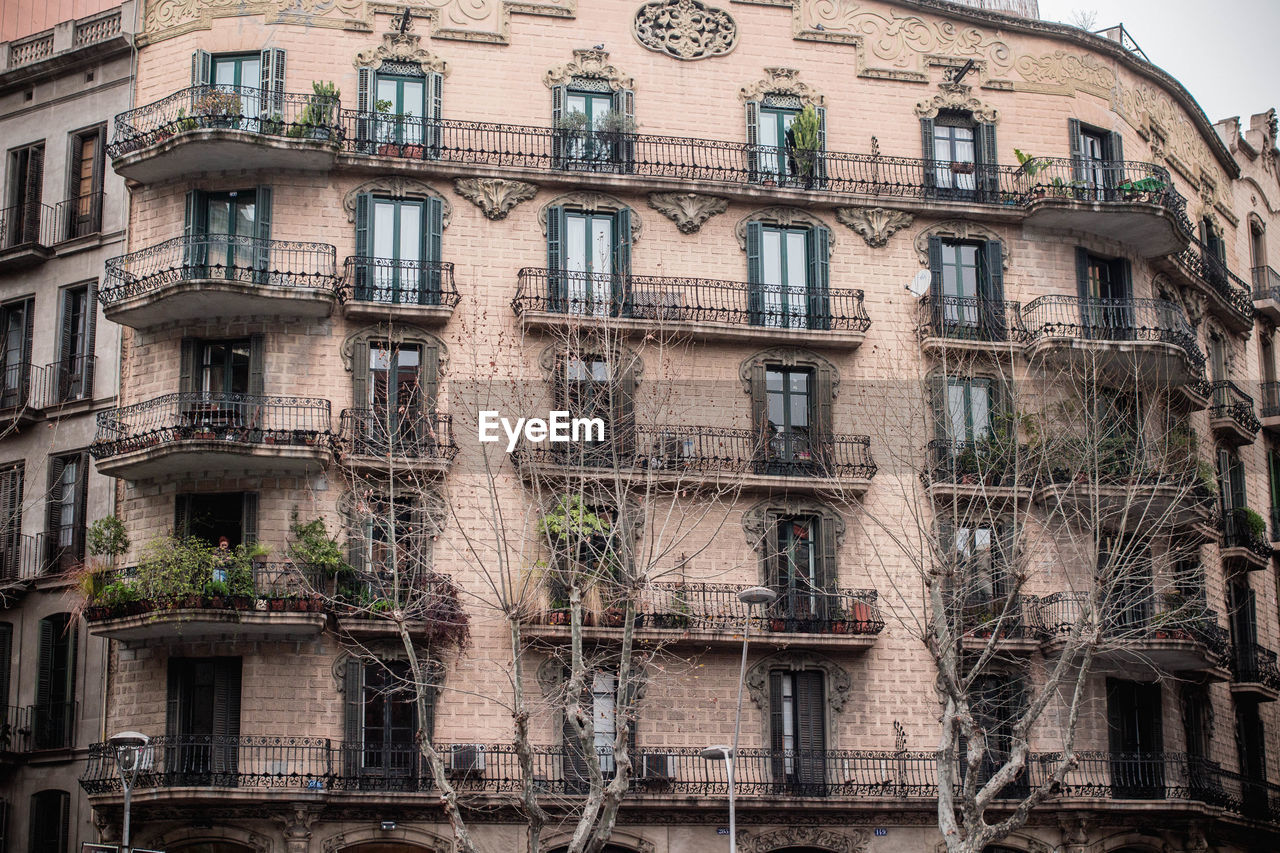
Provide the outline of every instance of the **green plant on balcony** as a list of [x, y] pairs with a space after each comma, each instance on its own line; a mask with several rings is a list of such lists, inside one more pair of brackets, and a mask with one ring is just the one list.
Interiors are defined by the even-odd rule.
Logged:
[[290, 129], [287, 135], [292, 138], [307, 138], [326, 140], [331, 137], [334, 123], [334, 113], [340, 98], [340, 91], [332, 81], [326, 82], [312, 81], [313, 93], [309, 96], [297, 120]]
[[92, 556], [102, 558], [113, 564], [129, 547], [130, 541], [123, 523], [112, 514], [97, 520], [88, 528], [86, 543], [88, 551]]
[[1262, 515], [1250, 508], [1246, 507], [1238, 510], [1239, 516], [1243, 518], [1244, 525], [1246, 530], [1253, 539], [1258, 540], [1264, 540], [1266, 537], [1266, 522]]
[[196, 129], [200, 125], [196, 117], [187, 115], [185, 108], [179, 108], [174, 128], [175, 132], [182, 132]]
[[821, 145], [821, 119], [813, 105], [809, 104], [794, 117], [790, 130], [791, 143], [789, 152], [793, 159], [800, 174], [808, 182], [815, 176]]
[[295, 509], [293, 513], [290, 528], [292, 539], [287, 548], [287, 555], [296, 566], [318, 570], [327, 578], [349, 579], [356, 571], [345, 558], [344, 550], [333, 535], [329, 534], [323, 518], [316, 518], [307, 522], [301, 522]]
[[562, 115], [554, 122], [554, 129], [577, 135], [584, 134], [590, 127], [590, 118], [580, 110], [573, 110]]
[[1163, 192], [1167, 187], [1166, 182], [1154, 177], [1146, 177], [1135, 180], [1127, 180], [1119, 184], [1117, 188], [1123, 195], [1126, 200], [1130, 200], [1141, 194], [1154, 194]]
[[1196, 464], [1196, 470], [1197, 486], [1205, 492], [1211, 497], [1216, 498], [1218, 494], [1219, 487], [1216, 472], [1213, 465], [1206, 460], [1202, 459], [1197, 459]]
[[242, 102], [240, 96], [234, 92], [213, 88], [200, 95], [193, 104], [193, 111], [196, 115], [209, 118], [213, 127], [230, 127], [236, 118], [240, 116], [242, 109]]
[[1050, 165], [1050, 161], [1033, 156], [1026, 153], [1019, 149], [1015, 148], [1014, 151], [1015, 156], [1019, 162], [1022, 172], [1030, 178], [1034, 178], [1038, 174]]

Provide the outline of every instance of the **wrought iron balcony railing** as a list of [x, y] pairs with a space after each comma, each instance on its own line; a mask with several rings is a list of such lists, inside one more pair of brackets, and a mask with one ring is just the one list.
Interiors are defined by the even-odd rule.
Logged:
[[1255, 529], [1256, 524], [1250, 512], [1244, 508], [1235, 508], [1224, 511], [1220, 520], [1220, 527], [1222, 535], [1221, 548], [1239, 548], [1247, 550], [1260, 559], [1269, 560], [1272, 556], [1272, 549], [1267, 541], [1265, 528], [1260, 531]]
[[1255, 642], [1236, 642], [1231, 658], [1232, 680], [1237, 683], [1260, 683], [1273, 690], [1280, 690], [1280, 666], [1277, 662], [1277, 653]]
[[346, 258], [343, 285], [344, 300], [389, 305], [455, 307], [460, 298], [454, 279], [454, 265], [450, 262], [433, 262], [353, 256]]
[[1183, 233], [1189, 235], [1194, 231], [1185, 211], [1185, 200], [1173, 187], [1168, 171], [1161, 166], [1137, 161], [1088, 161], [1080, 159], [1037, 157], [1033, 166], [1018, 167], [1024, 171], [1031, 167], [1035, 173], [1024, 175], [1028, 194], [1034, 199], [1057, 199], [1095, 203], [1128, 203], [1143, 202], [1163, 206], [1173, 215]]
[[321, 568], [286, 562], [253, 562], [246, 568], [247, 576], [242, 579], [235, 577], [232, 568], [214, 566], [207, 577], [188, 578], [193, 587], [213, 581], [223, 583], [226, 588], [210, 589], [174, 596], [155, 596], [139, 584], [136, 566], [128, 566], [104, 573], [106, 580], [123, 582], [135, 590], [135, 596], [119, 601], [92, 600], [83, 612], [88, 623], [170, 609], [197, 610], [256, 610], [258, 600], [267, 599], [274, 607], [277, 601], [292, 602], [294, 606], [280, 606], [280, 610], [311, 611], [323, 608], [323, 601], [310, 598], [310, 592], [332, 593], [330, 577]]
[[29, 752], [32, 747], [32, 706], [20, 706], [8, 705], [0, 707], [0, 753], [20, 754]]
[[1260, 395], [1259, 415], [1263, 418], [1269, 418], [1280, 417], [1280, 382], [1262, 382], [1259, 387]]
[[72, 701], [59, 703], [37, 704], [29, 707], [29, 718], [31, 726], [31, 750], [41, 750], [66, 749], [74, 745], [76, 724], [78, 716], [78, 703]]
[[1255, 435], [1261, 428], [1261, 424], [1254, 412], [1253, 399], [1230, 380], [1221, 380], [1212, 383], [1212, 402], [1209, 410], [1211, 419], [1227, 419], [1233, 422], [1243, 430], [1251, 435]]
[[1171, 301], [1150, 298], [1104, 299], [1055, 295], [1040, 297], [1027, 304], [1022, 311], [1023, 323], [1030, 341], [1051, 338], [1065, 338], [1101, 341], [1143, 341], [1169, 343], [1182, 349], [1191, 363], [1202, 369], [1206, 359], [1196, 342], [1196, 337], [1181, 307]]
[[41, 404], [40, 393], [47, 384], [46, 367], [25, 362], [0, 364], [0, 411], [10, 417], [23, 413], [32, 414], [37, 412]]
[[36, 546], [42, 576], [76, 571], [83, 564], [86, 552], [86, 528], [83, 524], [63, 525], [51, 530], [43, 531], [36, 535]]
[[36, 536], [7, 531], [0, 531], [0, 584], [31, 580], [38, 576], [43, 569]]
[[89, 451], [97, 459], [104, 459], [156, 445], [167, 445], [190, 440], [214, 440], [250, 445], [328, 445], [331, 433], [330, 402], [324, 399], [201, 392], [178, 392], [124, 407], [102, 412], [97, 415], [97, 433]]
[[519, 316], [531, 311], [549, 312], [581, 317], [616, 317], [664, 322], [696, 322], [781, 329], [866, 331], [871, 324], [865, 308], [863, 291], [800, 287], [795, 288], [708, 279], [587, 273], [526, 268], [519, 271], [519, 286], [512, 306]]
[[719, 474], [748, 474], [793, 477], [870, 480], [878, 469], [870, 453], [870, 436], [837, 434], [813, 435], [798, 431], [768, 435], [749, 429], [732, 429], [692, 426], [628, 426], [617, 428], [606, 425], [606, 440], [598, 442], [523, 444], [514, 452], [518, 460], [548, 465], [615, 469], [622, 472], [644, 471], [693, 478]]
[[265, 136], [303, 140], [337, 141], [340, 131], [337, 122], [339, 102], [338, 97], [270, 91], [252, 87], [221, 84], [208, 84], [186, 88], [155, 102], [118, 114], [115, 118], [115, 134], [108, 148], [108, 156], [117, 158], [185, 132], [201, 129], [232, 129]]
[[454, 440], [451, 415], [437, 412], [375, 410], [371, 409], [345, 409], [340, 416], [340, 443], [346, 453], [359, 456], [452, 460], [459, 449]]
[[96, 366], [96, 357], [92, 355], [80, 355], [47, 364], [43, 370], [43, 387], [38, 398], [38, 406], [43, 409], [93, 398], [93, 385]]
[[990, 487], [1012, 487], [1021, 479], [1024, 485], [1030, 482], [1033, 472], [1029, 470], [1018, 471], [1018, 458], [1021, 453], [1025, 465], [1030, 465], [1023, 448], [1010, 441], [1003, 441], [993, 437], [985, 440], [961, 441], [938, 439], [930, 441], [927, 446], [929, 466], [925, 476], [927, 482], [935, 484], [979, 485]]
[[[1198, 643], [1211, 653], [1215, 660], [1225, 661], [1230, 647], [1229, 632], [1218, 623], [1218, 613], [1196, 600], [1174, 597], [1158, 597], [1151, 591], [1131, 601], [1113, 603], [1102, 616], [1103, 635], [1110, 641], [1136, 643], [1158, 640], [1191, 640]], [[1034, 620], [1044, 638], [1063, 637], [1072, 631], [1089, 597], [1087, 592], [1062, 592], [1039, 597]]]
[[1253, 285], [1253, 296], [1254, 300], [1269, 299], [1280, 301], [1280, 273], [1269, 266], [1256, 266], [1251, 269], [1251, 274]]
[[1228, 306], [1244, 320], [1251, 321], [1254, 315], [1252, 290], [1247, 283], [1231, 272], [1225, 263], [1219, 258], [1198, 238], [1191, 237], [1188, 246], [1175, 257], [1185, 267], [1202, 280], [1224, 300]]
[[48, 247], [55, 242], [54, 215], [53, 208], [48, 205], [30, 202], [26, 202], [0, 209], [0, 251], [26, 246]]
[[177, 237], [132, 253], [107, 260], [105, 282], [98, 298], [106, 309], [126, 299], [149, 293], [175, 283], [196, 280], [223, 280], [252, 285], [324, 290], [336, 294], [340, 285], [336, 267], [336, 249], [328, 244], [292, 241], [268, 240], [242, 236], [209, 234]]
[[1026, 337], [1019, 303], [975, 297], [941, 296], [929, 294], [920, 301], [918, 334], [922, 339], [932, 337], [963, 341], [1020, 344]]
[[60, 201], [54, 208], [54, 218], [57, 228], [57, 241], [60, 242], [87, 236], [101, 231], [105, 195], [101, 191]]
[[978, 638], [986, 638], [998, 633], [1001, 639], [1041, 639], [1042, 633], [1037, 623], [1038, 600], [1036, 596], [1012, 594], [1005, 596], [976, 596], [960, 602], [958, 609], [959, 624], [962, 629]]

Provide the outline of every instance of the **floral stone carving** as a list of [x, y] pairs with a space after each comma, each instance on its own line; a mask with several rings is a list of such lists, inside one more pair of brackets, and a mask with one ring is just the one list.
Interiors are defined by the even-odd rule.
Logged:
[[862, 236], [867, 245], [873, 248], [881, 248], [885, 246], [892, 235], [898, 231], [910, 225], [914, 219], [913, 215], [902, 211], [879, 208], [865, 208], [844, 207], [836, 209], [835, 214], [837, 220]]
[[697, 232], [706, 220], [727, 210], [728, 203], [726, 198], [696, 193], [651, 193], [648, 197], [649, 206], [671, 219], [682, 233], [689, 234]]
[[487, 218], [491, 220], [502, 220], [519, 203], [533, 198], [539, 189], [536, 185], [521, 181], [492, 178], [464, 178], [455, 180], [455, 191], [481, 208]]
[[645, 4], [637, 11], [633, 24], [633, 34], [641, 45], [653, 51], [660, 52], [681, 60], [696, 60], [728, 54], [737, 45], [737, 22], [726, 12], [707, 5], [699, 0], [655, 0]]

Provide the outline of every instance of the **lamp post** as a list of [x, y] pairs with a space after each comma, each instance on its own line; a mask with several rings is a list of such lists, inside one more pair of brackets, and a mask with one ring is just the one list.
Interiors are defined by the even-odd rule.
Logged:
[[778, 596], [776, 592], [765, 587], [751, 587], [738, 592], [738, 598], [746, 607], [746, 616], [744, 621], [743, 642], [735, 715], [733, 740], [731, 745], [710, 746], [700, 751], [701, 758], [710, 761], [723, 759], [726, 763], [726, 776], [728, 788], [729, 826], [729, 853], [736, 853], [736, 826], [734, 768], [734, 762], [738, 754], [739, 737], [743, 691], [748, 654], [749, 635], [752, 607], [757, 604], [766, 605], [776, 600]]
[[133, 731], [125, 731], [112, 736], [108, 742], [113, 749], [116, 763], [121, 778], [123, 790], [123, 812], [121, 853], [129, 853], [131, 846], [131, 790], [139, 770], [145, 762], [144, 757], [150, 739], [144, 734]]

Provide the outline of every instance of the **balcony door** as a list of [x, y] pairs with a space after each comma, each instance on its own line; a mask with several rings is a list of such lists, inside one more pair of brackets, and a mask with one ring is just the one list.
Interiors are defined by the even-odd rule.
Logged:
[[1237, 749], [1242, 779], [1244, 812], [1247, 816], [1265, 819], [1271, 818], [1270, 795], [1267, 783], [1265, 728], [1257, 704], [1241, 702], [1235, 705]]
[[4, 335], [0, 352], [2, 359], [0, 378], [0, 409], [12, 409], [29, 405], [29, 386], [31, 351], [33, 340], [34, 299], [24, 299], [0, 305], [0, 333]]
[[418, 749], [416, 742], [418, 716], [410, 669], [406, 661], [386, 661], [364, 665], [361, 775], [365, 778], [382, 778], [388, 787], [396, 787], [416, 777]]
[[1234, 582], [1229, 585], [1230, 604], [1231, 608], [1230, 623], [1232, 643], [1235, 650], [1237, 667], [1247, 680], [1254, 678], [1260, 667], [1256, 652], [1258, 626], [1256, 598], [1256, 592], [1245, 583]]
[[589, 164], [595, 162], [610, 162], [613, 158], [613, 145], [600, 135], [609, 125], [608, 117], [614, 110], [613, 95], [604, 93], [569, 89], [565, 96], [565, 129], [569, 131], [565, 140], [565, 152], [571, 164]]
[[376, 73], [375, 85], [376, 138], [378, 142], [398, 146], [424, 145], [424, 120], [427, 89], [425, 76]]
[[614, 219], [613, 215], [568, 211], [565, 218], [564, 268], [566, 272], [567, 313], [601, 316], [610, 314], [615, 289], [614, 270]]
[[8, 214], [0, 225], [5, 229], [0, 238], [0, 248], [7, 248], [27, 243], [35, 243], [41, 240], [43, 184], [43, 162], [45, 150], [44, 142], [10, 151], [9, 160]]
[[[257, 120], [262, 111], [260, 86], [262, 82], [262, 62], [260, 53], [247, 54], [215, 55], [211, 58], [211, 81], [216, 87], [218, 92], [225, 96], [217, 101], [230, 107], [232, 117], [243, 129], [256, 130]], [[226, 99], [225, 94], [233, 97]]]
[[762, 226], [760, 236], [760, 282], [756, 285], [758, 321], [752, 324], [782, 328], [808, 328], [809, 303], [811, 299], [809, 274], [808, 243], [809, 229], [802, 229]]
[[271, 189], [263, 185], [253, 189], [220, 192], [188, 191], [186, 202], [184, 262], [186, 266], [185, 278], [224, 278], [265, 284], [270, 274], [270, 229]]
[[365, 294], [363, 298], [392, 303], [417, 303], [426, 297], [423, 261], [426, 260], [425, 202], [420, 200], [374, 198], [373, 202], [372, 241], [374, 257], [389, 262], [384, 266], [376, 267], [372, 283], [374, 292]]
[[67, 612], [44, 617], [39, 623], [39, 641], [36, 677], [36, 702], [33, 711], [33, 744], [35, 749], [60, 749], [72, 746], [77, 674], [78, 631], [76, 618]]
[[368, 367], [367, 398], [359, 403], [369, 411], [363, 438], [369, 449], [384, 452], [392, 448], [404, 448], [414, 446], [427, 414], [424, 409], [423, 378], [423, 347], [417, 344], [384, 342], [371, 342], [368, 349]]
[[811, 428], [814, 404], [814, 381], [813, 370], [806, 368], [771, 367], [765, 369], [765, 387], [768, 428], [767, 458], [771, 466], [778, 469], [775, 473], [798, 473], [811, 466], [814, 461]]
[[1144, 632], [1151, 620], [1155, 595], [1152, 578], [1150, 555], [1148, 549], [1133, 542], [1117, 539], [1106, 539], [1100, 545], [1097, 560], [1097, 576], [1111, 581], [1111, 593], [1106, 602], [1104, 627], [1114, 641], [1132, 639], [1135, 632]]
[[257, 234], [255, 193], [251, 191], [212, 193], [208, 195], [208, 263], [213, 267], [224, 267], [228, 277], [234, 277], [233, 271], [237, 269], [250, 269], [254, 267], [255, 255], [253, 241]]
[[1165, 795], [1161, 689], [1159, 684], [1107, 679], [1107, 698], [1112, 795], [1120, 799], [1163, 799]]
[[1108, 197], [1119, 183], [1123, 168], [1122, 140], [1119, 134], [1084, 125], [1076, 119], [1068, 119], [1068, 129], [1073, 165], [1073, 178], [1076, 183], [1075, 195], [1080, 198], [1101, 199]]
[[787, 147], [791, 126], [799, 113], [797, 109], [774, 107], [761, 107], [759, 111], [759, 134], [760, 150], [758, 154], [758, 167], [764, 180], [774, 180], [780, 183], [785, 182], [789, 176], [789, 159]]
[[770, 673], [770, 745], [772, 777], [777, 792], [816, 796], [826, 795], [825, 685], [823, 672], [812, 670], [776, 671]]
[[1082, 323], [1088, 336], [1098, 339], [1126, 340], [1132, 338], [1134, 325], [1134, 307], [1132, 301], [1132, 288], [1128, 265], [1123, 259], [1109, 259], [1093, 255], [1078, 247], [1077, 258], [1079, 294], [1082, 301]]
[[769, 609], [770, 618], [784, 618], [790, 621], [786, 628], [791, 631], [818, 632], [823, 626], [813, 623], [827, 619], [828, 589], [822, 570], [822, 557], [820, 549], [819, 519], [812, 516], [779, 517], [774, 528], [775, 550], [772, 575], [768, 584], [779, 594], [779, 598]]
[[939, 196], [959, 195], [970, 196], [976, 188], [977, 147], [975, 126], [967, 116], [939, 114], [933, 128], [934, 185]]
[[165, 754], [165, 768], [169, 785], [232, 787], [238, 785], [241, 690], [241, 659], [237, 657], [211, 657], [207, 658], [170, 658], [168, 667], [167, 720], [168, 743]]
[[[616, 675], [611, 672], [596, 670], [589, 675], [590, 682], [582, 699], [592, 713], [594, 750], [603, 777], [607, 780], [616, 772], [615, 746], [618, 733], [618, 711], [620, 700]], [[588, 756], [584, 755], [578, 738], [567, 718], [562, 723], [563, 764], [562, 772], [567, 794], [587, 793], [590, 777]], [[633, 767], [639, 766], [639, 760], [635, 753], [636, 741], [636, 726], [633, 718], [628, 734], [628, 741], [632, 754]]]
[[[974, 679], [970, 692], [971, 708], [975, 723], [984, 734], [983, 757], [978, 769], [979, 784], [985, 784], [1009, 761], [1014, 745], [1014, 723], [1023, 710], [1023, 686], [1017, 677], [1011, 674], [993, 675], [981, 675]], [[1028, 792], [1026, 767], [1002, 789], [1000, 796], [1011, 798], [1025, 797]], [[960, 735], [957, 746], [958, 768], [962, 780], [968, 772], [967, 762], [968, 740]]]
[[69, 402], [92, 397], [93, 362], [96, 312], [96, 303], [93, 297], [94, 288], [87, 284], [64, 288], [61, 292], [61, 315], [59, 349], [59, 361], [56, 369], [57, 402]]

